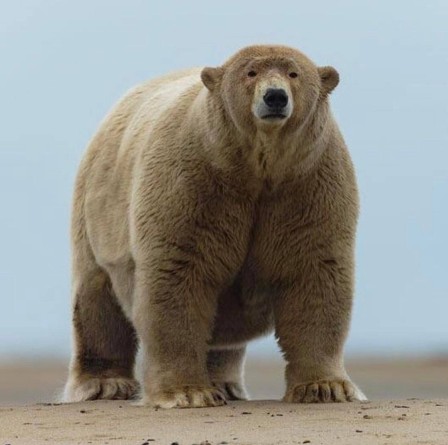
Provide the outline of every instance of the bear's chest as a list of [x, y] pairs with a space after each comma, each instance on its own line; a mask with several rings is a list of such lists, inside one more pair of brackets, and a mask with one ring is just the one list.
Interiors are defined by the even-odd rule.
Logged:
[[248, 281], [253, 283], [264, 292], [265, 289], [273, 289], [281, 286], [283, 281], [287, 280], [294, 274], [301, 255], [306, 255], [309, 248], [308, 236], [319, 213], [319, 207], [305, 196], [302, 191], [295, 188], [277, 197], [271, 197], [259, 200], [255, 219], [253, 223], [251, 240], [248, 249], [245, 262], [242, 270], [243, 274], [249, 277]]

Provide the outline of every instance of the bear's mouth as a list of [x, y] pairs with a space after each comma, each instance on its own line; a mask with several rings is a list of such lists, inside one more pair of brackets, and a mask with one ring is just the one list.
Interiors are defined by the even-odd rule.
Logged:
[[287, 117], [285, 114], [281, 113], [269, 113], [271, 114], [267, 114], [262, 117], [263, 120], [268, 119], [283, 119]]

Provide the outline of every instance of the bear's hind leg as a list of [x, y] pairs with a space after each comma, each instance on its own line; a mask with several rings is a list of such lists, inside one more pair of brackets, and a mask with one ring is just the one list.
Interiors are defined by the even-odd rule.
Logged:
[[109, 278], [97, 265], [87, 270], [84, 266], [81, 273], [76, 271], [73, 283], [74, 300], [73, 309], [74, 350], [63, 398], [65, 402], [75, 402], [99, 399], [126, 399], [133, 398], [138, 391], [138, 384], [133, 375], [134, 362], [137, 346], [136, 334], [132, 325], [126, 318], [114, 295]]
[[246, 348], [246, 346], [235, 349], [231, 349], [209, 350], [207, 357], [207, 366], [210, 379], [213, 385], [219, 389], [225, 395], [228, 400], [247, 400], [248, 396], [244, 384], [243, 374]]

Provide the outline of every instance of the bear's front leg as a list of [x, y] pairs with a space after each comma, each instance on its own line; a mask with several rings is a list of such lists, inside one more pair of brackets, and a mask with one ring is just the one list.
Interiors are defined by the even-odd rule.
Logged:
[[195, 277], [196, 271], [185, 266], [170, 270], [168, 259], [164, 266], [154, 267], [149, 271], [139, 270], [134, 305], [134, 324], [139, 335], [143, 354], [144, 378], [142, 403], [161, 408], [218, 406], [225, 404], [226, 396], [219, 389], [213, 386], [209, 378], [207, 368], [207, 351], [216, 305], [216, 290], [211, 286], [206, 284], [202, 278]]
[[335, 245], [329, 242], [326, 248], [322, 247], [325, 243], [316, 248], [297, 256], [296, 271], [287, 284], [281, 288], [275, 299], [275, 312], [276, 334], [287, 362], [286, 373], [287, 390], [283, 401], [304, 403], [323, 402], [341, 402], [367, 399], [350, 379], [345, 370], [343, 356], [343, 348], [349, 325], [352, 302], [353, 272], [352, 247], [336, 251], [327, 247]]
[[[221, 183], [217, 189], [214, 179], [196, 176], [182, 176], [173, 183], [166, 184], [162, 181], [172, 181], [175, 175], [160, 176], [156, 187], [151, 183], [142, 183], [140, 198], [135, 201], [132, 232], [135, 267], [135, 281], [132, 306], [133, 323], [139, 337], [144, 360], [143, 403], [164, 408], [216, 406], [225, 404], [225, 396], [211, 381], [207, 366], [207, 354], [210, 348], [218, 299], [221, 292], [232, 283], [244, 260], [250, 235], [250, 224], [254, 205], [249, 198], [229, 197]], [[161, 188], [166, 193], [159, 193]]]

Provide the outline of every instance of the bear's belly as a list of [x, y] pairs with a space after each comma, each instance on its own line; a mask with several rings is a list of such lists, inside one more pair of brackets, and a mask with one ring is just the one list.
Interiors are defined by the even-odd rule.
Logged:
[[215, 320], [212, 343], [213, 347], [236, 346], [272, 332], [274, 328], [273, 301], [275, 296], [275, 290], [268, 285], [263, 285], [258, 278], [252, 265], [246, 262], [233, 284], [219, 296], [217, 312]]

